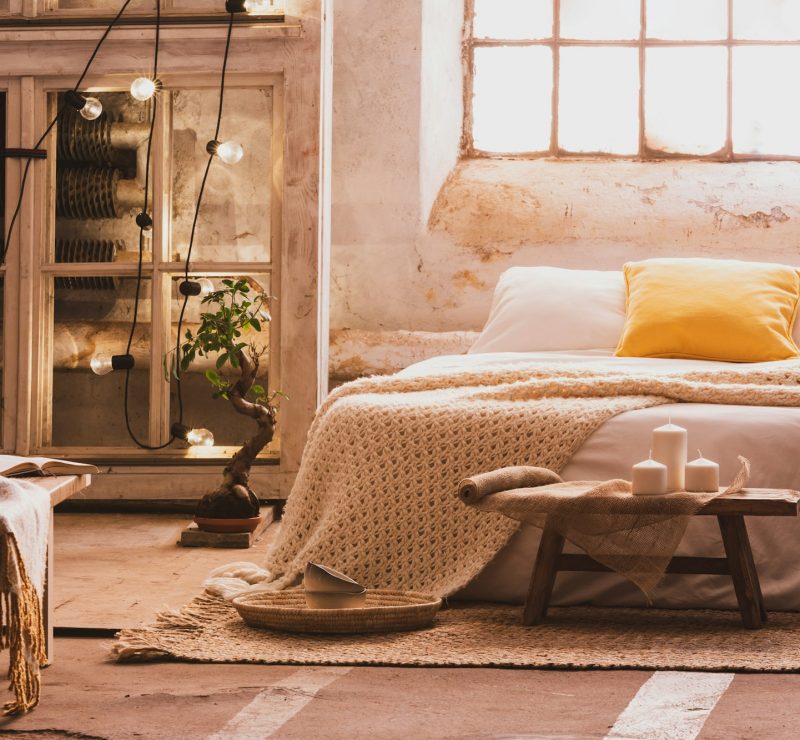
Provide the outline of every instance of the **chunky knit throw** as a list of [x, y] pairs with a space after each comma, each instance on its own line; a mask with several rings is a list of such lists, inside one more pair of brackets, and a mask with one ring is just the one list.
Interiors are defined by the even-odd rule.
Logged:
[[287, 503], [278, 537], [267, 556], [266, 570], [240, 563], [218, 569], [207, 584], [211, 592], [229, 596], [248, 588], [280, 589], [296, 584], [308, 560], [327, 564], [369, 587], [415, 589], [446, 597], [466, 585], [506, 543], [519, 524], [497, 513], [483, 513], [462, 504], [457, 495], [459, 481], [473, 474], [513, 465], [533, 465], [559, 472], [588, 437], [605, 421], [621, 412], [677, 401], [772, 406], [800, 406], [800, 363], [766, 372], [763, 367], [706, 372], [678, 372], [655, 377], [632, 371], [599, 372], [566, 363], [558, 366], [520, 365], [408, 378], [395, 376], [365, 378], [339, 387], [322, 405], [311, 428], [299, 473]]

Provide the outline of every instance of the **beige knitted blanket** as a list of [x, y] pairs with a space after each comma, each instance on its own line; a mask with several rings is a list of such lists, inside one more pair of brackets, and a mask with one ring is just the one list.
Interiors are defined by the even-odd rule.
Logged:
[[415, 589], [448, 596], [467, 584], [506, 543], [519, 524], [499, 514], [480, 512], [464, 505], [457, 496], [458, 482], [472, 474], [513, 465], [533, 465], [559, 472], [588, 437], [605, 421], [621, 412], [677, 401], [772, 406], [800, 406], [800, 366], [767, 371], [763, 369], [676, 373], [654, 377], [632, 372], [599, 372], [568, 364], [545, 367], [533, 364], [410, 378], [391, 376], [360, 379], [336, 389], [320, 409], [311, 428], [299, 473], [287, 503], [278, 537], [267, 555], [266, 571], [241, 563], [218, 569], [207, 584], [210, 591], [229, 596], [247, 587], [281, 589], [297, 583], [308, 560], [324, 563], [371, 587]]

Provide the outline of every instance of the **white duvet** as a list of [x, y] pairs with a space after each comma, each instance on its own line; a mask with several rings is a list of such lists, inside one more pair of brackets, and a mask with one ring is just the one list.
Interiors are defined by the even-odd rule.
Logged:
[[[560, 475], [567, 480], [601, 480], [630, 477], [630, 466], [647, 456], [651, 430], [670, 419], [689, 430], [690, 459], [699, 447], [704, 456], [720, 463], [722, 485], [726, 485], [737, 469], [737, 454], [750, 458], [752, 469], [750, 486], [800, 489], [800, 408], [739, 406], [683, 403], [666, 405], [619, 414], [604, 424], [586, 441]], [[747, 524], [768, 610], [800, 610], [800, 518], [749, 517]], [[399, 374], [406, 377], [440, 373], [449, 369], [534, 361], [551, 364], [580, 362], [595, 368], [628, 368], [660, 374], [689, 369], [731, 369], [732, 364], [703, 361], [612, 357], [610, 352], [592, 350], [579, 352], [501, 353], [438, 357], [413, 365]], [[539, 539], [539, 530], [524, 525], [484, 571], [461, 593], [460, 597], [522, 603], [525, 597]], [[644, 599], [635, 587], [614, 574], [562, 573], [557, 577], [553, 604], [594, 603], [608, 605], [643, 605]], [[736, 603], [730, 579], [722, 576], [683, 576], [667, 576], [656, 592], [654, 604], [664, 607], [735, 608]], [[717, 556], [724, 552], [715, 517], [696, 517], [691, 523], [677, 554]], [[771, 367], [798, 364], [800, 359], [767, 364]]]

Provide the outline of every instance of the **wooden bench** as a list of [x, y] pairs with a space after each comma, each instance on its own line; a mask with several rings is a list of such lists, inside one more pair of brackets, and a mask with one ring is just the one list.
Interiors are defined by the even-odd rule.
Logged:
[[[52, 590], [54, 575], [54, 518], [51, 513], [49, 529], [46, 571], [42, 608], [44, 620], [47, 660], [49, 665], [53, 662], [54, 626], [54, 596]], [[91, 475], [52, 476], [29, 479], [49, 491], [51, 509], [91, 485]]]
[[[717, 516], [726, 557], [673, 557], [667, 569], [667, 573], [729, 575], [732, 579], [743, 623], [749, 629], [759, 629], [768, 618], [744, 520], [744, 516], [798, 516], [800, 493], [795, 491], [772, 489], [745, 489], [735, 493], [722, 495], [712, 500], [695, 515]], [[605, 572], [611, 570], [587, 555], [562, 553], [565, 539], [552, 529], [544, 528], [532, 574], [529, 592], [522, 619], [525, 625], [539, 624], [545, 619], [556, 576], [559, 571]]]

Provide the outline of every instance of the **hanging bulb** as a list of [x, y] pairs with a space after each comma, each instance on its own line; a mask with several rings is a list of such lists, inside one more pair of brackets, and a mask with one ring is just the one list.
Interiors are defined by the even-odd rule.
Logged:
[[262, 320], [266, 322], [270, 322], [272, 319], [271, 313], [267, 310], [262, 308], [259, 312], [259, 316]]
[[171, 427], [171, 433], [174, 438], [185, 440], [190, 446], [214, 446], [214, 437], [210, 430], [203, 428], [191, 428], [179, 422], [174, 422]]
[[222, 161], [228, 164], [235, 164], [242, 159], [244, 152], [243, 148], [238, 142], [232, 141], [226, 141], [221, 143], [217, 146], [216, 153]]
[[108, 374], [114, 370], [125, 369], [132, 369], [135, 365], [133, 355], [127, 354], [110, 356], [104, 353], [99, 353], [90, 359], [90, 367], [94, 373], [101, 376]]
[[91, 369], [95, 374], [100, 376], [105, 375], [113, 371], [111, 356], [100, 353], [91, 358], [90, 363]]
[[157, 83], [152, 79], [145, 77], [138, 77], [132, 81], [130, 88], [130, 93], [135, 99], [143, 102], [148, 100], [155, 94], [157, 87]]
[[102, 112], [102, 104], [97, 98], [85, 96], [75, 90], [69, 90], [64, 95], [64, 101], [75, 110], [79, 112], [82, 117], [87, 120], [93, 120], [99, 117]]
[[210, 430], [203, 428], [193, 428], [188, 431], [186, 438], [187, 443], [193, 446], [213, 446], [215, 441], [212, 433]]
[[247, 13], [251, 15], [257, 15], [268, 14], [271, 10], [274, 4], [273, 0], [245, 0], [244, 7]]
[[203, 298], [214, 292], [215, 287], [212, 281], [206, 278], [201, 278], [197, 280], [184, 280], [179, 284], [178, 289], [181, 295], [188, 296], [200, 296]]
[[87, 97], [85, 100], [85, 105], [81, 108], [79, 112], [82, 117], [87, 120], [96, 120], [102, 113], [103, 109], [101, 101], [99, 99], [92, 97]]

